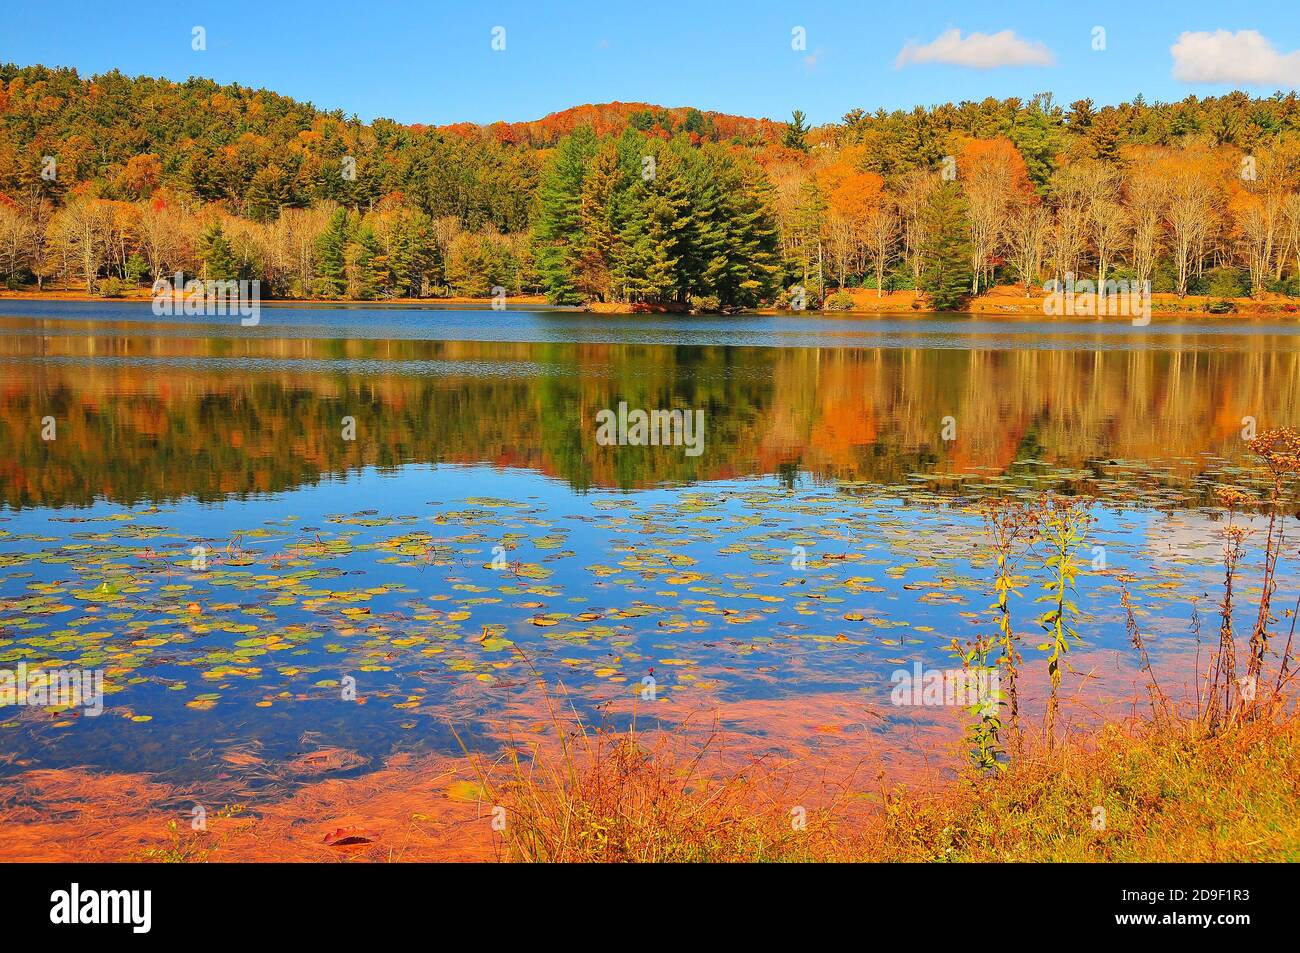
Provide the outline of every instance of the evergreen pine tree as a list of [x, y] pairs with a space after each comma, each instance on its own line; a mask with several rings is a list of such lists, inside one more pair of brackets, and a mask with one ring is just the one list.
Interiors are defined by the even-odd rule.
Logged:
[[654, 175], [640, 178], [622, 195], [620, 240], [623, 247], [616, 270], [616, 279], [627, 301], [665, 303], [682, 301], [680, 276], [677, 269], [691, 217], [688, 187], [679, 159], [667, 148], [655, 140], [646, 140], [654, 160]]
[[955, 182], [945, 182], [934, 190], [924, 216], [925, 232], [932, 236], [933, 244], [926, 257], [921, 277], [922, 288], [930, 297], [932, 306], [939, 311], [958, 310], [969, 294], [972, 281], [970, 227], [961, 190]]
[[270, 221], [278, 218], [281, 211], [288, 203], [290, 191], [288, 177], [279, 166], [271, 165], [254, 173], [244, 197], [244, 207], [246, 215], [254, 221]]
[[824, 282], [823, 235], [828, 204], [815, 179], [810, 178], [800, 189], [793, 225], [795, 259], [792, 263], [806, 292], [808, 307], [820, 306]]
[[1045, 94], [1039, 94], [1024, 111], [1017, 116], [1009, 132], [1009, 137], [1023, 156], [1030, 178], [1039, 189], [1043, 189], [1050, 178], [1054, 168], [1054, 158], [1059, 150], [1060, 119], [1050, 105], [1050, 98]]
[[224, 236], [221, 224], [217, 221], [212, 221], [201, 235], [198, 252], [203, 266], [203, 277], [208, 280], [233, 280], [237, 278], [237, 267], [230, 243]]
[[346, 272], [346, 286], [348, 297], [357, 300], [368, 300], [374, 297], [379, 286], [380, 278], [379, 269], [382, 265], [379, 244], [372, 230], [368, 225], [362, 224], [352, 229], [354, 236], [347, 244], [345, 250]]
[[404, 214], [393, 225], [389, 241], [389, 246], [385, 259], [385, 279], [383, 283], [384, 293], [390, 297], [411, 297], [418, 295], [418, 289], [413, 291], [415, 269], [414, 264], [415, 252], [413, 232], [410, 215]]
[[806, 136], [808, 129], [805, 120], [805, 114], [800, 110], [793, 110], [791, 121], [786, 121], [782, 139], [782, 143], [785, 147], [807, 152], [808, 148]]
[[582, 127], [559, 143], [542, 176], [538, 197], [538, 215], [535, 232], [537, 266], [542, 285], [550, 302], [560, 304], [575, 304], [581, 301], [578, 285], [577, 264], [581, 246], [581, 197], [588, 164], [596, 153], [597, 139], [589, 127]]
[[613, 271], [619, 248], [619, 226], [615, 215], [617, 194], [623, 187], [623, 172], [617, 147], [611, 142], [602, 147], [593, 159], [585, 177], [580, 203], [579, 236], [575, 265], [575, 277], [578, 290], [586, 300], [608, 301], [613, 295]]
[[730, 208], [727, 199], [727, 190], [736, 186], [732, 178], [732, 164], [724, 154], [701, 150], [689, 152], [685, 157], [685, 171], [689, 187], [691, 216], [679, 266], [682, 290], [687, 300], [694, 296], [721, 298], [722, 287], [728, 268], [730, 228]]
[[[560, 144], [545, 174], [533, 247], [537, 260], [521, 259], [504, 243], [492, 243], [483, 260], [510, 279], [503, 286], [520, 286], [526, 272], [537, 279], [553, 302], [622, 300], [685, 307], [694, 299], [706, 299], [709, 308], [756, 304], [772, 290], [780, 256], [772, 190], [761, 168], [749, 158], [736, 156], [729, 148], [706, 143], [694, 147], [692, 138], [683, 134], [668, 143], [629, 128], [616, 140], [596, 141], [586, 129]], [[457, 284], [467, 283], [470, 250], [458, 244]]]
[[739, 307], [755, 306], [770, 295], [777, 285], [781, 268], [779, 234], [775, 211], [775, 191], [763, 170], [751, 160], [746, 159], [745, 167], [736, 171], [740, 187], [727, 189], [729, 239], [727, 243], [728, 257], [727, 271], [719, 285], [718, 294], [723, 304]]
[[441, 251], [434, 236], [432, 223], [426, 214], [417, 211], [404, 213], [395, 226], [388, 265], [390, 294], [401, 297], [418, 297], [425, 293], [427, 287], [440, 284], [443, 280]]
[[316, 244], [316, 293], [324, 297], [339, 297], [346, 290], [347, 274], [346, 249], [350, 232], [347, 212], [340, 208], [333, 213], [325, 230], [319, 237]]

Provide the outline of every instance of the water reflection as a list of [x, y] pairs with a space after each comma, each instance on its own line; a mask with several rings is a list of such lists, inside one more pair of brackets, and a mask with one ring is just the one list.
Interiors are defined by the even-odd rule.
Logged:
[[[388, 468], [410, 463], [483, 464], [541, 472], [580, 490], [695, 483], [755, 475], [894, 485], [919, 481], [976, 491], [1028, 481], [1116, 496], [1164, 488], [1173, 502], [1204, 500], [1204, 478], [1242, 461], [1244, 417], [1263, 427], [1293, 425], [1300, 400], [1300, 352], [1267, 350], [972, 350], [904, 348], [811, 348], [369, 340], [147, 337], [99, 334], [92, 336], [0, 336], [0, 501], [10, 507], [86, 505], [98, 499], [131, 504], [194, 497], [202, 501], [284, 491], [369, 466]], [[707, 429], [703, 455], [693, 459], [676, 448], [601, 447], [594, 439], [597, 413], [622, 401], [635, 408], [704, 409]], [[42, 440], [41, 419], [57, 420], [58, 440]], [[356, 419], [356, 441], [341, 439], [345, 415]], [[958, 439], [942, 440], [943, 421], [950, 416]]]

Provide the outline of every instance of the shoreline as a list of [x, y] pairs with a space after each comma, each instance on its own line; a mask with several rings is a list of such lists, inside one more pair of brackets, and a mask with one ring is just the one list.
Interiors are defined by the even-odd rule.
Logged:
[[[962, 311], [938, 312], [913, 291], [895, 291], [876, 297], [873, 289], [847, 289], [855, 301], [852, 309], [793, 311], [762, 307], [724, 314], [671, 311], [661, 306], [640, 306], [594, 302], [585, 306], [549, 304], [543, 295], [519, 295], [508, 298], [505, 310], [522, 306], [532, 310], [616, 316], [647, 315], [720, 318], [751, 316], [811, 316], [840, 319], [892, 318], [939, 314], [958, 314], [985, 317], [1060, 319], [1129, 323], [1131, 319], [1122, 315], [1069, 314], [1048, 315], [1044, 306], [1045, 295], [1037, 290], [1027, 298], [1021, 289], [1010, 286], [998, 286], [966, 303]], [[1188, 296], [1181, 299], [1174, 293], [1151, 294], [1151, 323], [1161, 318], [1210, 320], [1225, 323], [1262, 318], [1300, 320], [1300, 297], [1271, 294], [1256, 298], [1217, 299], [1212, 296]], [[492, 297], [451, 296], [443, 298], [339, 299], [266, 299], [259, 304], [268, 308], [367, 308], [401, 310], [453, 310], [492, 309]], [[141, 288], [110, 298], [69, 289], [39, 291], [0, 289], [0, 301], [17, 301], [136, 304], [153, 300], [149, 288]], [[1237, 310], [1230, 313], [1212, 313], [1205, 309], [1210, 302], [1229, 299]]]

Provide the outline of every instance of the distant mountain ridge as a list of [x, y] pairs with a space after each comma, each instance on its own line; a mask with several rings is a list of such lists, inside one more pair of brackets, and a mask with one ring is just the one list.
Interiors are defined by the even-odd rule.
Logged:
[[[746, 117], [688, 107], [665, 107], [647, 103], [614, 101], [600, 104], [584, 104], [553, 112], [537, 120], [518, 122], [496, 122], [485, 124], [461, 122], [432, 127], [441, 131], [467, 136], [485, 131], [501, 142], [534, 147], [550, 147], [577, 128], [588, 125], [599, 135], [617, 135], [634, 124], [644, 131], [657, 130], [666, 135], [683, 131], [708, 140], [717, 141], [735, 138], [773, 142], [779, 140], [784, 124], [767, 119]], [[430, 128], [417, 123], [413, 129]]]

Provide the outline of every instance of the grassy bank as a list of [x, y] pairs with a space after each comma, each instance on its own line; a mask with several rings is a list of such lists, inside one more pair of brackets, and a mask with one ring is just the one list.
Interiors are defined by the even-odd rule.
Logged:
[[[1245, 297], [1225, 298], [1207, 295], [1188, 295], [1183, 297], [1170, 293], [1152, 293], [1150, 297], [1151, 321], [1192, 318], [1203, 320], [1266, 317], [1287, 321], [1300, 319], [1300, 298], [1276, 294], [1264, 294], [1257, 298]], [[1083, 313], [1073, 316], [1049, 316], [1045, 304], [1046, 293], [1035, 287], [1027, 297], [1022, 286], [1001, 285], [990, 288], [976, 297], [968, 299], [960, 309], [965, 313], [997, 317], [1033, 317], [1046, 320], [1109, 321], [1129, 322], [1132, 317], [1116, 313], [1099, 317]], [[844, 291], [852, 301], [851, 309], [826, 312], [837, 315], [899, 315], [913, 313], [931, 313], [935, 310], [925, 295], [912, 291], [890, 291], [878, 296], [874, 289], [851, 288]], [[1224, 313], [1210, 311], [1215, 307], [1222, 308]]]
[[1300, 720], [1293, 716], [1258, 720], [1215, 735], [1204, 735], [1195, 723], [1111, 725], [1017, 760], [1002, 774], [969, 773], [935, 790], [886, 789], [846, 791], [833, 805], [800, 812], [755, 765], [710, 782], [699, 775], [699, 760], [647, 749], [628, 735], [607, 743], [593, 758], [585, 752], [562, 764], [539, 758], [518, 776], [491, 789], [509, 813], [502, 835], [506, 859], [518, 861], [607, 862], [764, 862], [1295, 861], [1300, 855]]
[[[1207, 736], [1195, 722], [1111, 725], [1031, 750], [1001, 773], [984, 774], [971, 769], [943, 783], [895, 786], [868, 772], [825, 786], [808, 778], [817, 771], [805, 763], [777, 770], [758, 760], [721, 770], [709, 748], [688, 749], [661, 735], [590, 736], [591, 749], [544, 753], [495, 765], [482, 784], [464, 758], [394, 765], [354, 778], [326, 779], [304, 785], [280, 801], [213, 810], [204, 833], [176, 815], [193, 803], [186, 793], [151, 779], [48, 771], [21, 781], [8, 808], [0, 804], [8, 859], [29, 861], [248, 862], [558, 861], [571, 862], [967, 862], [1300, 861], [1300, 719], [1278, 715]], [[504, 823], [492, 829], [497, 807]]]
[[865, 859], [920, 861], [1262, 861], [1300, 860], [1300, 819], [1293, 808], [1300, 796], [1300, 721], [1292, 717], [1280, 722], [1258, 722], [1218, 736], [1201, 736], [1194, 724], [1126, 729], [1110, 725], [1099, 734], [1012, 766], [1005, 775], [970, 780], [934, 798], [889, 796], [881, 822], [870, 831]]

